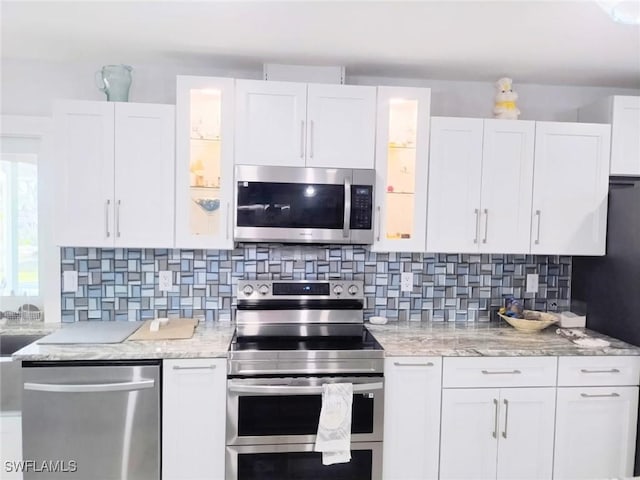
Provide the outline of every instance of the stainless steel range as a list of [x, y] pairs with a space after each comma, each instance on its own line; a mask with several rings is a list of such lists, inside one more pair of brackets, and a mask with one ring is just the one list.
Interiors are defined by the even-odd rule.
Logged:
[[[236, 321], [237, 330], [230, 348], [228, 378], [227, 419], [227, 479], [244, 480], [297, 478], [302, 479], [373, 480], [381, 478], [384, 398], [383, 349], [364, 326], [363, 314], [364, 300], [362, 281], [239, 281]], [[322, 384], [348, 381], [353, 384], [352, 438], [350, 463], [323, 466], [321, 453], [313, 451], [321, 406]]]

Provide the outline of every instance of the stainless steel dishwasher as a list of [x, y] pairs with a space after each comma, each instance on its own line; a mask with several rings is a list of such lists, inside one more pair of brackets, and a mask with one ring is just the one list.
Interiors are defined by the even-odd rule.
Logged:
[[112, 362], [23, 362], [23, 456], [25, 463], [24, 480], [75, 478], [109, 480], [160, 480], [160, 361]]

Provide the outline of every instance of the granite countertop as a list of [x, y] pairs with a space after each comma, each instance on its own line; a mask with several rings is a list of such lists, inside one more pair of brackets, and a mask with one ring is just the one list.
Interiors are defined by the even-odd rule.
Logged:
[[640, 355], [640, 348], [587, 329], [579, 329], [591, 337], [604, 339], [612, 343], [608, 348], [589, 348], [579, 347], [567, 339], [555, 333], [557, 328], [552, 326], [542, 331], [533, 333], [521, 333], [504, 322], [448, 323], [395, 322], [384, 325], [374, 325], [366, 323], [367, 327], [385, 350], [385, 356], [573, 356], [610, 355]]
[[[225, 358], [235, 329], [235, 324], [227, 322], [200, 322], [196, 329], [192, 338], [184, 340], [125, 341], [121, 343], [111, 344], [44, 345], [31, 344], [16, 352], [11, 356], [15, 360], [28, 361], [83, 360], [126, 360], [149, 359], [192, 358]], [[20, 331], [20, 327], [10, 328], [0, 327], [0, 333], [6, 334], [49, 333], [60, 326], [42, 324], [42, 329], [38, 331], [33, 325], [29, 332], [26, 328]]]

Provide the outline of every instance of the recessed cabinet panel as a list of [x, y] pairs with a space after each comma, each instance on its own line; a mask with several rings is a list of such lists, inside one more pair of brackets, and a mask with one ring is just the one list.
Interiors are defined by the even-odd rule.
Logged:
[[360, 168], [374, 168], [375, 107], [376, 87], [336, 85], [308, 84], [307, 131], [307, 155], [306, 166], [311, 167]]
[[429, 134], [430, 89], [392, 87], [378, 87], [378, 101], [376, 155], [377, 186], [376, 191], [376, 239], [372, 248], [376, 251], [425, 251], [427, 185]]
[[176, 243], [179, 248], [232, 248], [231, 223], [233, 161], [233, 117], [232, 113], [234, 88], [232, 79], [219, 78], [179, 76], [177, 84], [177, 129], [178, 134], [176, 168]]
[[307, 90], [307, 85], [301, 83], [248, 80], [236, 80], [236, 88], [235, 163], [253, 165], [298, 166], [305, 166]]
[[610, 134], [610, 127], [605, 125], [548, 122], [536, 122], [535, 165], [532, 210], [532, 224], [531, 253], [565, 255], [605, 255]]
[[431, 152], [429, 168], [428, 206], [427, 227], [427, 252], [437, 252], [472, 253], [478, 251], [480, 216], [480, 203], [483, 125], [483, 119], [432, 117], [431, 122]]
[[616, 96], [613, 101], [612, 141], [611, 152], [611, 166], [610, 171], [611, 175], [627, 175], [640, 176], [640, 97], [630, 97]]
[[59, 166], [56, 170], [56, 215], [55, 230], [56, 244], [62, 246], [81, 246], [108, 247], [114, 245], [114, 117], [114, 104], [105, 102], [60, 101], [54, 103], [53, 113], [54, 125], [54, 145], [56, 162]]

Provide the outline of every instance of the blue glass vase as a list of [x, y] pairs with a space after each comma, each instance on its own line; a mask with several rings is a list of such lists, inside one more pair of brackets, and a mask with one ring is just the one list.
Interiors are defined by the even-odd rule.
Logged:
[[101, 71], [95, 72], [95, 78], [98, 89], [107, 95], [107, 101], [128, 102], [129, 91], [132, 80], [131, 72], [133, 67], [126, 65], [107, 65], [102, 67]]

